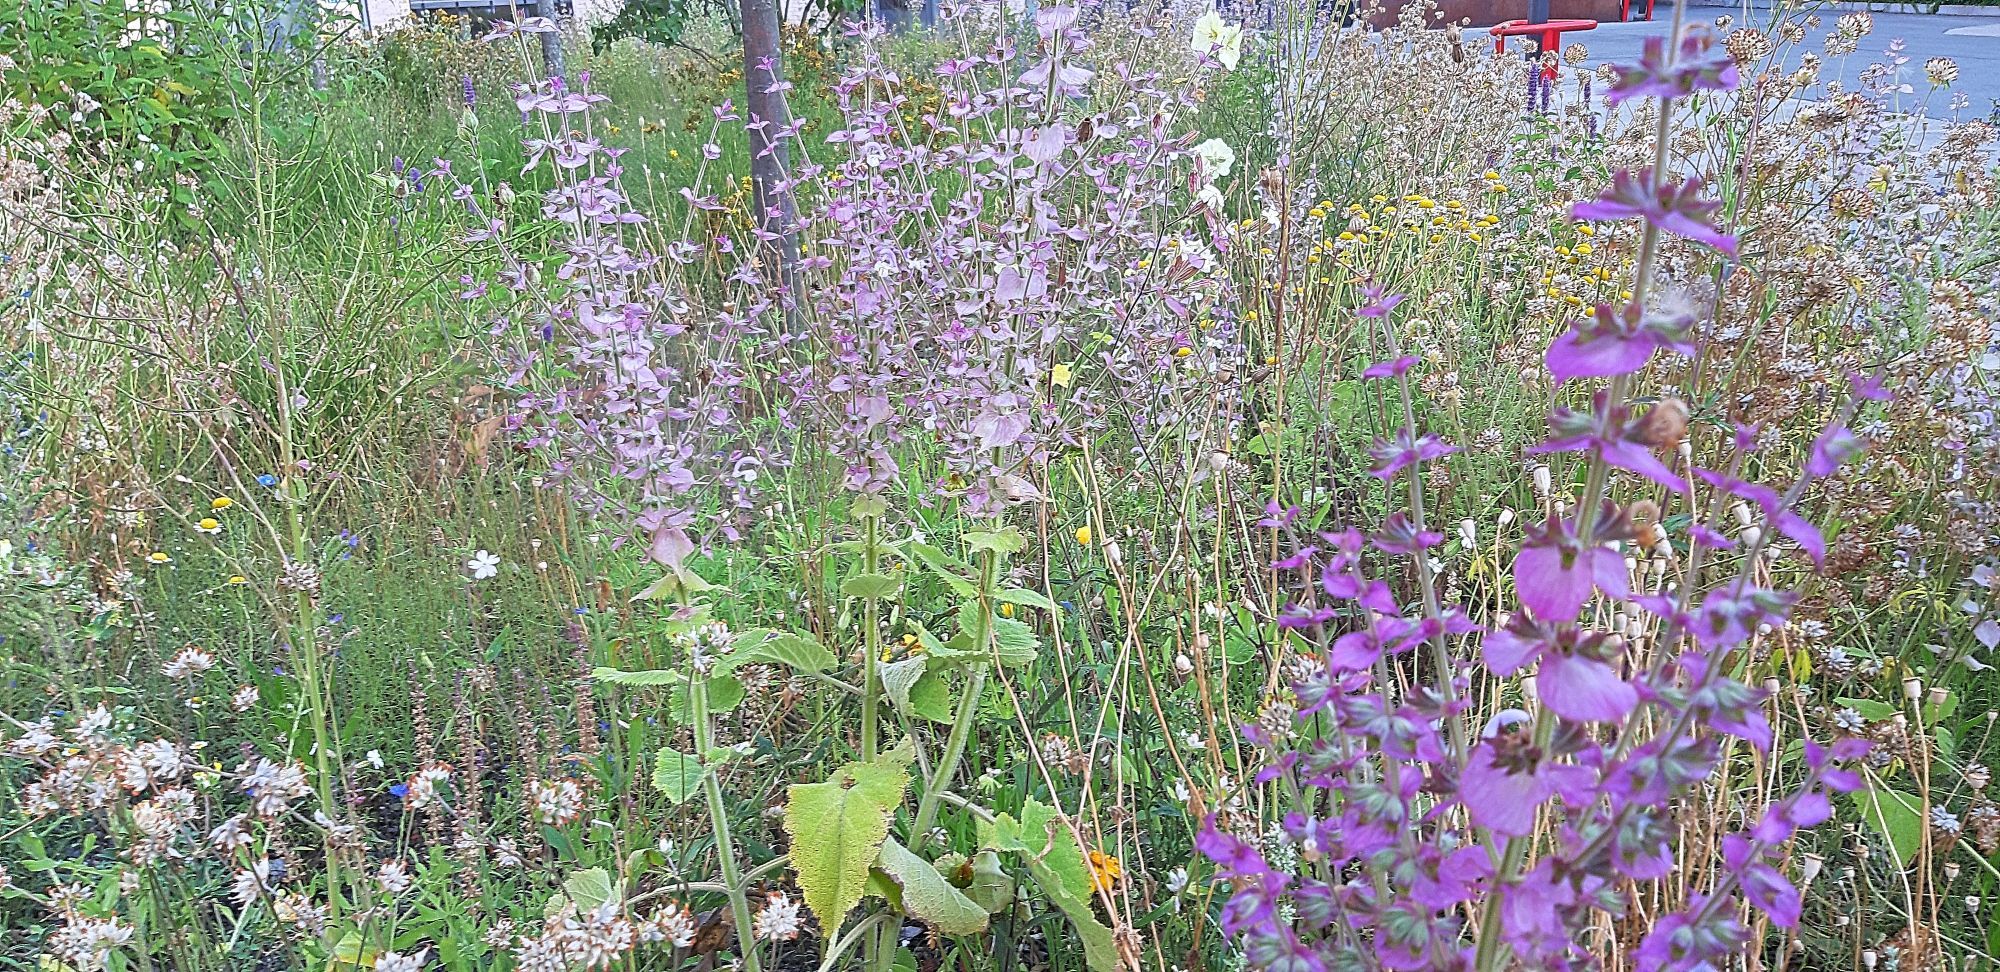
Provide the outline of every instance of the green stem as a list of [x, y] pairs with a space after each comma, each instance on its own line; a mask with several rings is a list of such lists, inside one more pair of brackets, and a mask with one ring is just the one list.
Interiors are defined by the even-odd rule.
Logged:
[[988, 665], [975, 663], [971, 668], [964, 696], [961, 700], [943, 754], [922, 795], [909, 842], [912, 852], [922, 848], [935, 821], [944, 795], [950, 784], [965, 750], [988, 672]]
[[[863, 599], [863, 638], [864, 646], [862, 699], [861, 754], [862, 761], [872, 761], [878, 754], [880, 676], [877, 668], [880, 648], [879, 623], [879, 599], [870, 596]], [[878, 543], [879, 517], [871, 515], [865, 518], [864, 574], [878, 573], [879, 558]]]
[[[705, 767], [702, 779], [712, 824], [723, 883], [726, 887], [736, 931], [744, 972], [761, 972], [753, 931], [753, 923], [740, 869], [734, 853], [726, 808], [717, 773]], [[713, 746], [705, 678], [698, 673], [691, 673], [689, 691], [696, 741], [697, 756], [706, 763], [708, 753]]]

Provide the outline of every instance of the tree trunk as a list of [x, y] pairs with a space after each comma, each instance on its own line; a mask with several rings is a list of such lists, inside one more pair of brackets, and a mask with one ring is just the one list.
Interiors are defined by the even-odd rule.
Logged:
[[778, 89], [783, 79], [778, 0], [740, 0], [744, 57], [748, 143], [752, 154], [751, 171], [756, 221], [763, 235], [756, 246], [766, 279], [780, 290], [779, 301], [786, 309], [786, 332], [796, 334], [800, 316], [796, 309], [799, 248], [794, 229], [797, 217], [793, 194], [784, 184], [789, 175], [787, 144], [776, 133], [791, 123], [784, 92]]
[[[557, 78], [566, 76], [566, 65], [561, 30], [538, 34], [546, 77]], [[541, 0], [537, 5], [537, 13], [560, 25], [560, 15], [555, 0]]]

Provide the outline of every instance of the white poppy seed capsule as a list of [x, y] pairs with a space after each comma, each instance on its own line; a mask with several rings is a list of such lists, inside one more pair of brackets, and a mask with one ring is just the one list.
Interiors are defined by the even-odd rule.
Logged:
[[1945, 688], [1940, 686], [1934, 687], [1929, 691], [1927, 699], [1928, 704], [1935, 707], [1940, 707], [1944, 705], [1948, 698], [1950, 692]]
[[1965, 909], [1970, 914], [1976, 914], [1980, 909], [1982, 899], [1978, 896], [1967, 896], [1964, 900]]
[[1780, 686], [1779, 680], [1774, 677], [1766, 677], [1762, 682], [1762, 688], [1767, 694], [1776, 695], [1779, 690]]
[[1550, 492], [1552, 485], [1552, 473], [1547, 465], [1539, 465], [1534, 468], [1532, 473], [1534, 488], [1538, 494], [1546, 495]]
[[1948, 884], [1956, 881], [1962, 869], [1960, 865], [1955, 862], [1949, 862], [1944, 865], [1944, 873]]
[[1804, 854], [1801, 858], [1800, 885], [1809, 885], [1815, 880], [1824, 864], [1824, 858], [1814, 854]]
[[1905, 678], [1902, 682], [1903, 693], [1906, 700], [1915, 701], [1922, 696], [1922, 687], [1919, 679], [1913, 676]]
[[1755, 547], [1761, 542], [1761, 530], [1756, 527], [1750, 526], [1745, 526], [1741, 533], [1741, 539], [1745, 546], [1751, 547]]
[[1193, 664], [1190, 658], [1184, 654], [1177, 654], [1174, 661], [1175, 672], [1184, 677], [1193, 671]]
[[1732, 514], [1738, 522], [1739, 526], [1747, 528], [1751, 526], [1753, 520], [1750, 508], [1746, 503], [1739, 501], [1732, 506]]
[[1878, 966], [1878, 953], [1872, 949], [1868, 949], [1861, 952], [1862, 963], [1865, 969], [1872, 971]]
[[1469, 548], [1475, 546], [1477, 542], [1477, 528], [1474, 520], [1467, 518], [1462, 520], [1459, 526], [1459, 535], [1463, 545]]
[[1516, 519], [1516, 514], [1511, 509], [1503, 508], [1500, 511], [1496, 519], [1499, 527], [1504, 528], [1511, 524]]

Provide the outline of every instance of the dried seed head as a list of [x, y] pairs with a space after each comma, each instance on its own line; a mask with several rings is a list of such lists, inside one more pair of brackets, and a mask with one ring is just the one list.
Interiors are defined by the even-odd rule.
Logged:
[[1942, 88], [1951, 86], [1959, 77], [1959, 67], [1953, 59], [1946, 57], [1936, 57], [1925, 61], [1924, 68], [1926, 77], [1933, 86]]

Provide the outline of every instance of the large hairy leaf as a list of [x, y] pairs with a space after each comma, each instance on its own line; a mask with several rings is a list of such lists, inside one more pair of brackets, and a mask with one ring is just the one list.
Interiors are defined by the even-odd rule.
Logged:
[[837, 667], [838, 661], [833, 653], [810, 636], [796, 633], [758, 630], [737, 638], [733, 652], [724, 658], [718, 666], [719, 673], [727, 673], [748, 664], [759, 663], [781, 664], [796, 670], [809, 673], [822, 673]]
[[1067, 827], [1062, 826], [1054, 809], [1029, 797], [1018, 820], [1008, 814], [1000, 814], [993, 823], [982, 826], [984, 844], [996, 850], [1023, 854], [1030, 873], [1049, 900], [1065, 913], [1077, 931], [1084, 947], [1086, 961], [1092, 972], [1115, 972], [1118, 962], [1111, 929], [1099, 922], [1091, 908], [1092, 880], [1082, 851]]
[[876, 866], [900, 886], [902, 907], [910, 915], [924, 920], [945, 934], [966, 935], [984, 931], [988, 923], [988, 911], [953, 886], [931, 865], [893, 839], [886, 839], [881, 847]]
[[900, 712], [940, 723], [951, 723], [955, 717], [951, 709], [949, 687], [940, 673], [930, 669], [926, 657], [918, 656], [894, 662], [878, 663], [878, 673], [884, 692]]
[[887, 833], [890, 819], [908, 787], [913, 751], [908, 741], [870, 762], [852, 762], [842, 767], [826, 782], [790, 786], [783, 824], [792, 839], [790, 858], [806, 902], [830, 938], [863, 894]]
[[653, 786], [666, 795], [671, 803], [677, 805], [684, 803], [701, 786], [706, 770], [696, 756], [683, 754], [670, 748], [663, 748], [657, 753], [652, 778]]

